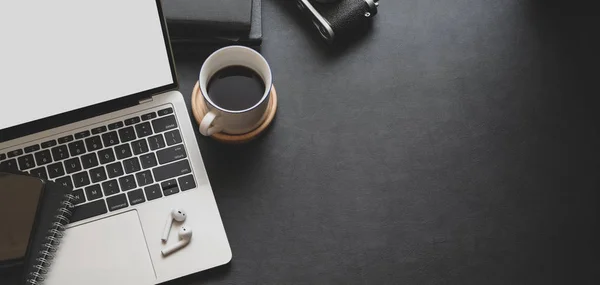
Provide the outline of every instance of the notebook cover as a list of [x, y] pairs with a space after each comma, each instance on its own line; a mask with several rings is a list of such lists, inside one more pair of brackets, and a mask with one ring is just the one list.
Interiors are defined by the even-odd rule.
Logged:
[[200, 29], [209, 34], [218, 35], [224, 33], [232, 35], [248, 35], [251, 28], [252, 4], [252, 0], [162, 0], [162, 4], [163, 12], [170, 30], [171, 35], [188, 32], [188, 29], [196, 30]]
[[220, 35], [215, 35], [210, 33], [206, 33], [203, 29], [197, 29], [193, 27], [188, 27], [184, 32], [175, 30], [178, 28], [169, 26], [170, 37], [173, 44], [190, 44], [213, 45], [223, 45], [236, 44], [250, 46], [260, 46], [262, 43], [262, 0], [252, 0], [252, 17], [250, 32], [245, 35], [239, 35], [227, 33], [223, 33]]
[[34, 282], [36, 275], [43, 276], [43, 271], [48, 270], [51, 265], [52, 253], [58, 246], [64, 228], [68, 223], [73, 207], [72, 203], [73, 197], [70, 195], [72, 190], [54, 182], [45, 181], [44, 195], [39, 209], [40, 213], [36, 222], [36, 228], [33, 233], [24, 263], [24, 276], [25, 284], [39, 284]]

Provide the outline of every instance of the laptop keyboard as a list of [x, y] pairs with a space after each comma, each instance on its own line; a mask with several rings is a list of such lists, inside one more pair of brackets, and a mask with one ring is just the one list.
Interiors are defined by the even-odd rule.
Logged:
[[87, 130], [80, 131], [66, 136], [32, 145], [5, 153], [0, 153], [0, 166], [22, 171], [41, 178], [60, 183], [74, 190], [76, 209], [70, 222], [75, 222], [157, 199], [195, 188], [196, 184], [177, 122], [171, 107], [154, 112], [146, 113], [139, 116], [123, 118], [119, 121]]

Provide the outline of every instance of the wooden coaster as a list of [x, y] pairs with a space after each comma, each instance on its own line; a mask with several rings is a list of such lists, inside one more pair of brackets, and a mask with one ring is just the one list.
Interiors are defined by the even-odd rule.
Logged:
[[[277, 109], [277, 104], [278, 100], [275, 86], [272, 86], [269, 102], [266, 110], [261, 119], [262, 123], [254, 130], [248, 133], [237, 135], [232, 135], [220, 132], [212, 135], [212, 138], [218, 141], [226, 143], [244, 143], [253, 140], [267, 129], [274, 119]], [[201, 93], [198, 82], [195, 83], [191, 98], [193, 115], [199, 125], [204, 116], [208, 111], [205, 101]]]

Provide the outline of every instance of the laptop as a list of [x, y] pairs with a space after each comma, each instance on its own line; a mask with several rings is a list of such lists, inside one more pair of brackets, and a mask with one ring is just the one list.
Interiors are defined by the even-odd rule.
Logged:
[[[165, 22], [159, 0], [125, 0], [86, 1], [67, 0], [61, 1], [14, 1], [0, 10], [0, 32], [6, 40], [0, 48], [0, 165], [63, 184], [74, 189], [76, 207], [74, 215], [56, 252], [44, 284], [157, 284], [228, 263], [232, 257], [230, 248], [182, 94], [177, 91], [178, 85]], [[187, 246], [166, 257], [161, 254], [161, 249], [178, 241], [178, 229], [182, 223], [174, 223], [167, 242], [163, 244], [161, 237], [167, 219], [174, 208], [184, 209], [188, 215], [183, 225], [193, 229], [193, 237]]]

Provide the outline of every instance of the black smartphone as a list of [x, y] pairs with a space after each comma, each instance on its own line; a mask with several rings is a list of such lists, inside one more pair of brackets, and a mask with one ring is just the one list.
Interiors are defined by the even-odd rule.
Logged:
[[33, 235], [40, 212], [41, 202], [44, 196], [45, 182], [39, 178], [28, 176], [4, 172], [0, 172], [0, 281], [7, 272], [14, 272], [18, 266], [22, 265], [24, 259], [28, 254], [28, 246]]

